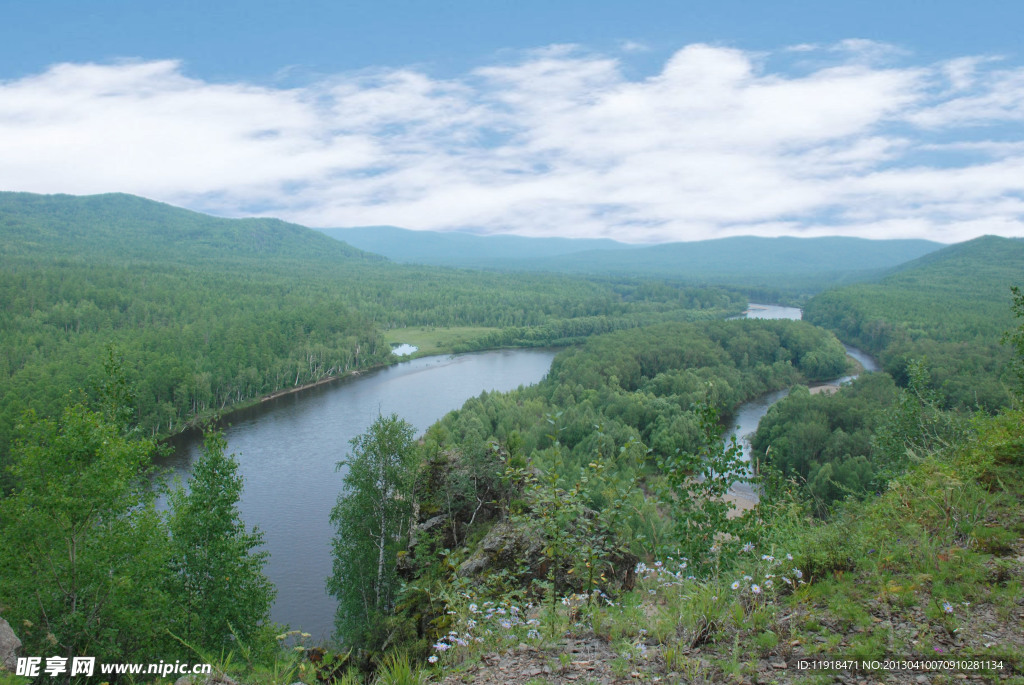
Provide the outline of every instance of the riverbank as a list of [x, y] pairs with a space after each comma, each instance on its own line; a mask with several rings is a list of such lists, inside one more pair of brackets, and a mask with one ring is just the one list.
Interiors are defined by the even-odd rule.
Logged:
[[502, 330], [496, 327], [471, 327], [467, 326], [457, 327], [414, 326], [412, 327], [395, 328], [384, 332], [385, 341], [391, 345], [404, 343], [418, 347], [417, 351], [408, 356], [412, 358], [451, 353], [458, 347], [470, 344], [484, 336]]
[[[475, 337], [499, 329], [476, 327], [457, 327], [447, 328], [425, 327], [391, 329], [397, 334], [386, 336], [388, 344], [404, 342], [418, 346], [418, 351], [404, 356], [393, 355], [389, 361], [335, 375], [328, 376], [314, 382], [278, 390], [271, 393], [228, 405], [219, 410], [208, 410], [190, 419], [180, 430], [153, 438], [159, 443], [169, 443], [195, 432], [212, 421], [220, 428], [228, 426], [233, 418], [263, 404], [342, 381], [353, 379], [365, 374], [384, 369], [419, 358], [455, 353], [456, 346], [467, 342], [466, 336], [471, 334], [470, 341]], [[420, 334], [411, 333], [418, 330]]]
[[232, 418], [269, 402], [348, 379], [357, 377], [364, 373], [389, 367], [411, 358], [398, 358], [393, 362], [386, 364], [379, 364], [338, 375], [329, 376], [315, 382], [284, 389], [262, 396], [227, 405], [220, 410], [208, 410], [191, 418], [182, 429], [172, 433], [154, 437], [158, 444], [167, 444], [182, 439], [191, 434], [197, 434], [205, 426], [211, 423], [218, 428], [223, 428], [230, 424]]
[[[399, 414], [421, 433], [447, 413], [484, 392], [505, 391], [536, 383], [548, 372], [555, 350], [524, 349], [423, 357], [381, 367], [278, 397], [230, 414], [222, 423], [229, 452], [237, 455], [244, 486], [239, 508], [246, 525], [264, 532], [264, 550], [270, 553], [265, 572], [279, 590], [271, 619], [312, 634], [316, 641], [326, 641], [332, 632], [336, 601], [326, 593], [325, 580], [332, 572], [331, 540], [336, 531], [330, 523], [330, 513], [343, 487], [344, 470], [339, 471], [336, 464], [345, 459], [352, 438], [364, 433], [379, 415]], [[174, 452], [160, 459], [160, 465], [186, 482], [203, 445], [197, 433], [173, 440]]]
[[[354, 377], [360, 375], [361, 370], [353, 370], [344, 374], [335, 376], [328, 376], [315, 382], [277, 391], [259, 398], [259, 402], [266, 402], [274, 399], [331, 383], [346, 378]], [[371, 370], [375, 368], [381, 368], [385, 365], [378, 365], [373, 367], [370, 367], [366, 370]]]

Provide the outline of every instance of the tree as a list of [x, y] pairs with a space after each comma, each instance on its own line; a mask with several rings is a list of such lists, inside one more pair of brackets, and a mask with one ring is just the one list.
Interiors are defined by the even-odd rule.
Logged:
[[110, 418], [115, 412], [97, 412], [77, 403], [65, 409], [58, 419], [41, 419], [30, 413], [25, 416], [11, 457], [12, 492], [0, 498], [0, 537], [4, 547], [0, 559], [0, 605], [5, 606], [5, 616], [18, 626], [28, 654], [90, 655], [105, 661], [139, 661], [165, 652], [167, 616], [173, 609], [164, 589], [168, 554], [168, 540], [144, 474], [155, 445], [151, 441], [138, 439]]
[[333, 542], [333, 572], [327, 583], [329, 592], [339, 599], [335, 628], [342, 639], [353, 646], [365, 646], [370, 636], [393, 605], [398, 587], [396, 568], [397, 554], [402, 550], [411, 515], [412, 486], [414, 469], [414, 429], [409, 423], [394, 414], [387, 417], [379, 416], [367, 432], [351, 439], [352, 451], [350, 458], [338, 462], [338, 469], [349, 467], [344, 479], [344, 488], [331, 512], [331, 521], [337, 529]]
[[264, 540], [261, 531], [247, 531], [237, 507], [243, 484], [235, 457], [225, 453], [227, 444], [222, 432], [213, 431], [206, 434], [201, 458], [194, 464], [188, 490], [181, 488], [171, 493], [169, 500], [171, 512], [169, 522], [172, 539], [171, 576], [169, 586], [182, 612], [178, 629], [186, 641], [209, 649], [222, 646], [234, 636], [243, 640], [250, 637], [267, 621], [276, 590], [263, 573], [267, 553], [257, 550]]
[[665, 477], [659, 493], [663, 504], [668, 507], [671, 517], [672, 539], [665, 546], [664, 552], [687, 558], [695, 569], [708, 562], [709, 549], [724, 534], [739, 537], [743, 531], [744, 521], [728, 516], [736, 506], [726, 498], [733, 484], [749, 482], [748, 465], [734, 436], [725, 442], [720, 433], [718, 410], [708, 402], [703, 401], [694, 405], [693, 412], [701, 433], [697, 449], [686, 451], [681, 450], [658, 459], [659, 466]]
[[1010, 286], [1013, 299], [1012, 310], [1018, 322], [1018, 326], [1003, 334], [1002, 343], [1011, 345], [1014, 353], [1013, 364], [1022, 384], [1019, 391], [1024, 393], [1024, 292], [1018, 286]]

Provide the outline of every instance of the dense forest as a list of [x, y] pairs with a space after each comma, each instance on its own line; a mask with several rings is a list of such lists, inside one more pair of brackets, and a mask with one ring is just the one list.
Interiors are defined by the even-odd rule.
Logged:
[[[987, 659], [977, 674], [1024, 678], [1024, 517], [1024, 425], [1018, 409], [1024, 342], [1024, 296], [1020, 292], [1024, 242], [988, 237], [930, 252], [874, 280], [815, 294], [802, 321], [733, 319], [752, 290], [695, 287], [655, 278], [493, 272], [395, 264], [302, 227], [273, 220], [217, 219], [122, 194], [81, 198], [4, 193], [0, 195], [0, 393], [0, 540], [0, 613], [20, 632], [28, 654], [91, 655], [106, 661], [202, 660], [244, 683], [486, 681], [488, 669], [518, 678], [595, 678], [608, 681], [796, 682], [785, 665], [796, 658], [915, 656]], [[274, 589], [263, 574], [262, 537], [242, 522], [237, 506], [243, 485], [223, 437], [211, 427], [188, 486], [167, 493], [162, 508], [146, 477], [160, 437], [266, 395], [393, 362], [388, 332], [407, 327], [465, 330], [446, 351], [545, 345], [563, 346], [541, 384], [505, 393], [483, 392], [418, 436], [400, 416], [384, 416], [352, 442], [334, 511], [334, 574], [324, 581], [338, 602], [335, 640], [314, 646], [303, 633], [268, 621]], [[749, 455], [721, 437], [738, 405], [772, 390], [793, 388], [762, 420]], [[812, 393], [807, 386], [855, 371], [840, 340], [875, 353], [884, 367], [831, 393]], [[778, 289], [804, 292], [809, 282], [801, 275]]]
[[1010, 287], [1021, 281], [1024, 258], [1024, 241], [987, 236], [946, 248], [908, 263], [876, 283], [853, 285], [819, 294], [805, 305], [805, 319], [835, 331], [841, 338], [878, 356], [885, 370], [903, 386], [908, 385], [910, 361], [927, 361], [930, 384], [939, 394], [943, 406], [993, 411], [1008, 404], [1016, 381], [1010, 368], [1011, 351], [999, 340], [1013, 324]]
[[753, 442], [754, 454], [804, 482], [819, 511], [850, 495], [861, 496], [883, 490], [888, 479], [905, 468], [908, 454], [921, 454], [963, 437], [971, 412], [992, 413], [1010, 404], [1020, 381], [1011, 362], [1014, 352], [1002, 339], [1013, 326], [1011, 285], [1020, 281], [1024, 267], [1024, 241], [985, 237], [943, 249], [902, 266], [876, 283], [854, 285], [820, 294], [806, 304], [805, 319], [835, 331], [838, 336], [879, 356], [886, 374], [866, 375], [836, 397], [795, 392], [772, 408], [762, 421]]
[[483, 327], [491, 330], [460, 345], [461, 350], [514, 345], [570, 344], [591, 334], [663, 321], [711, 318], [740, 311], [745, 301], [735, 293], [634, 280], [578, 279], [562, 276], [489, 274], [470, 271], [394, 265], [305, 228], [273, 220], [222, 220], [122, 194], [81, 198], [0, 193], [0, 295], [4, 341], [0, 356], [0, 454], [5, 454], [17, 419], [26, 408], [53, 417], [70, 392], [93, 385], [111, 344], [137, 379], [136, 420], [149, 435], [167, 435], [211, 413], [270, 394], [393, 361], [382, 333], [402, 326]]

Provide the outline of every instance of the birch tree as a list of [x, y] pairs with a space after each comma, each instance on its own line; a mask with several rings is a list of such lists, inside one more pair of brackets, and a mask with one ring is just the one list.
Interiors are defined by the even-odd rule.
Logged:
[[248, 643], [269, 620], [270, 608], [277, 591], [263, 572], [268, 553], [260, 550], [263, 540], [263, 532], [247, 529], [238, 508], [243, 483], [235, 456], [226, 454], [227, 441], [220, 431], [210, 431], [205, 437], [202, 455], [194, 465], [189, 489], [180, 488], [169, 494], [170, 514], [169, 525], [172, 537], [171, 577], [169, 587], [180, 611], [179, 636], [212, 649], [228, 646], [234, 637]]
[[335, 624], [338, 636], [347, 644], [361, 648], [393, 606], [398, 586], [396, 559], [404, 545], [411, 514], [411, 494], [414, 466], [414, 428], [394, 413], [387, 417], [379, 416], [367, 432], [351, 440], [352, 450], [347, 459], [338, 462], [338, 470], [347, 467], [343, 489], [330, 516], [336, 531], [333, 541], [333, 572], [327, 583], [329, 592], [339, 600]]

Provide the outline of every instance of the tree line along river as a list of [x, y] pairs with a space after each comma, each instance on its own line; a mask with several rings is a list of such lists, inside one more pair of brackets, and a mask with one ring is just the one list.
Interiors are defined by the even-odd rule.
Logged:
[[[432, 424], [482, 391], [505, 391], [539, 382], [548, 371], [557, 351], [544, 349], [512, 349], [448, 356], [423, 357], [281, 397], [232, 414], [224, 431], [230, 453], [238, 454], [244, 488], [239, 507], [243, 519], [263, 532], [269, 558], [264, 571], [279, 590], [272, 611], [272, 620], [311, 633], [315, 639], [327, 639], [332, 631], [336, 601], [325, 592], [325, 579], [331, 574], [331, 540], [334, 532], [328, 517], [342, 486], [343, 473], [336, 472], [336, 463], [347, 455], [350, 439], [366, 431], [379, 414], [397, 413], [422, 433]], [[186, 433], [170, 441], [174, 452], [157, 463], [185, 481], [201, 448], [201, 436]], [[741, 405], [736, 414], [734, 432], [749, 455], [749, 442], [743, 437], [756, 430], [759, 419], [789, 391], [780, 391]], [[748, 317], [800, 319], [800, 309], [752, 304]], [[870, 357], [852, 348], [846, 348], [868, 371], [877, 369]], [[739, 499], [756, 499], [746, 485], [734, 493]]]

